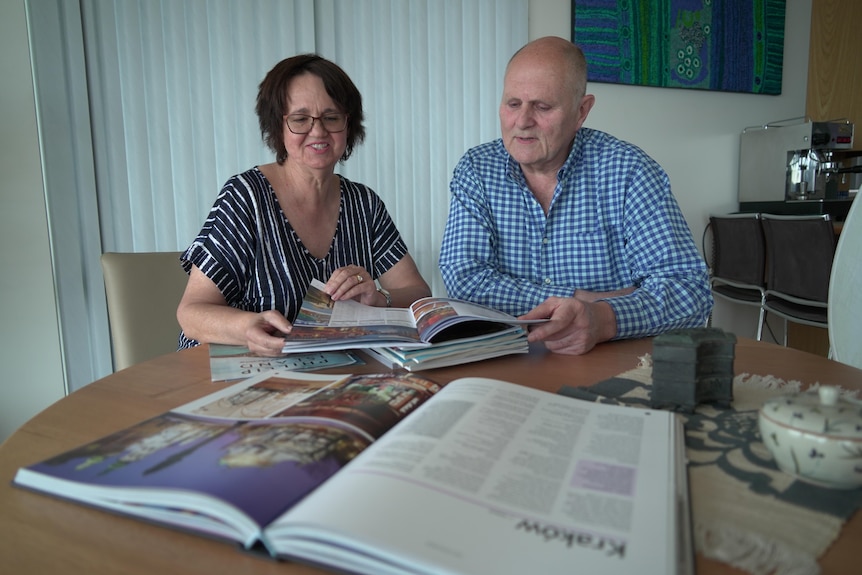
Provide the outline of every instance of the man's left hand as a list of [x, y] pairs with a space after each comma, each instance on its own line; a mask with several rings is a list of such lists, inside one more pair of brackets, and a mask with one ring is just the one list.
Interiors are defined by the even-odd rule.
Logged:
[[528, 338], [530, 342], [542, 341], [549, 350], [558, 353], [576, 355], [587, 353], [598, 343], [612, 339], [616, 334], [616, 318], [610, 305], [606, 301], [590, 302], [575, 298], [567, 298], [551, 297], [526, 314], [522, 315], [519, 319], [537, 319], [550, 318], [548, 322], [531, 326]]

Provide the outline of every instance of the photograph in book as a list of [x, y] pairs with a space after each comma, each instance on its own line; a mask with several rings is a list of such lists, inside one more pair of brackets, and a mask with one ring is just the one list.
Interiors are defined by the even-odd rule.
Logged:
[[[334, 473], [371, 443], [366, 436], [349, 427], [335, 424], [322, 425], [313, 421], [277, 420], [267, 422], [210, 420], [169, 413], [157, 417], [126, 431], [82, 447], [28, 468], [30, 472], [78, 483], [91, 487], [187, 490], [213, 497], [242, 511], [257, 525], [264, 526]], [[133, 494], [112, 494], [107, 490], [104, 496], [122, 500], [125, 496], [130, 507], [137, 505]], [[167, 496], [161, 504], [181, 510], [186, 508], [180, 497], [174, 505]], [[129, 511], [147, 516], [147, 507], [133, 508]], [[74, 487], [67, 485], [68, 495], [74, 497]], [[196, 511], [204, 515], [209, 511], [205, 508]]]
[[338, 375], [334, 376], [276, 371], [241, 382], [138, 424], [18, 471], [16, 484], [107, 509], [194, 530], [250, 545], [259, 539], [260, 530], [342, 468], [403, 417], [437, 392], [440, 386], [429, 380], [407, 374]]
[[312, 371], [324, 369], [347, 367], [353, 365], [361, 365], [365, 363], [358, 355], [349, 351], [312, 352], [299, 354], [284, 355], [280, 357], [264, 357], [251, 352], [248, 347], [243, 346], [209, 343], [211, 381], [224, 381], [246, 379], [261, 373], [276, 370], [299, 371]]
[[444, 298], [423, 298], [415, 302], [408, 308], [385, 308], [364, 305], [354, 300], [342, 300], [334, 302], [322, 290], [324, 283], [313, 279], [292, 329], [285, 337], [284, 353], [386, 346], [425, 347], [449, 341], [471, 340], [479, 347], [482, 337], [490, 337], [511, 327], [543, 322], [548, 320], [520, 320], [510, 315], [481, 305]]

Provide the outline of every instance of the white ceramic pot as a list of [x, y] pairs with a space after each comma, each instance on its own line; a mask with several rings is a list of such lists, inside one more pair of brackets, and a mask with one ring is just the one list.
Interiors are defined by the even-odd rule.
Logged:
[[837, 387], [823, 386], [816, 391], [778, 396], [766, 401], [759, 412], [759, 428], [763, 442], [771, 452], [780, 469], [804, 481], [831, 488], [850, 489], [862, 486], [862, 404], [840, 398]]

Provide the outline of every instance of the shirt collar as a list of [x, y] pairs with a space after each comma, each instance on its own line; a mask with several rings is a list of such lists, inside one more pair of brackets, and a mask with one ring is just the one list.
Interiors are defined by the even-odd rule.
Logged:
[[574, 172], [575, 166], [579, 163], [582, 156], [585, 145], [585, 133], [583, 128], [580, 128], [576, 134], [569, 154], [563, 165], [557, 174], [557, 181], [564, 181], [570, 174]]
[[[572, 171], [582, 156], [585, 143], [585, 128], [581, 128], [577, 132], [571, 149], [569, 155], [557, 174], [557, 181], [564, 181]], [[520, 166], [507, 151], [503, 143], [502, 139], [498, 140], [499, 147], [506, 158], [506, 172], [511, 180], [521, 185], [525, 185], [525, 178], [522, 170]]]

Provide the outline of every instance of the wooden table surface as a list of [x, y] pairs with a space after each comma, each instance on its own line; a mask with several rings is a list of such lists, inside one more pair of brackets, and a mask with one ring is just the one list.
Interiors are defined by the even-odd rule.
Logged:
[[[53, 573], [93, 575], [98, 573], [185, 574], [253, 573], [290, 575], [326, 573], [312, 567], [276, 561], [247, 552], [223, 542], [37, 494], [10, 485], [16, 470], [169, 410], [228, 385], [210, 381], [208, 349], [204, 346], [156, 358], [103, 378], [69, 395], [35, 416], [0, 446], [0, 572], [14, 574]], [[541, 347], [533, 347], [531, 353], [423, 372], [441, 384], [465, 376], [492, 377], [554, 392], [564, 385], [586, 386], [637, 367], [640, 357], [652, 351], [651, 339], [603, 343], [584, 356], [567, 356], [548, 353]], [[735, 373], [768, 374], [789, 380], [862, 389], [862, 371], [809, 353], [741, 338], [736, 347]], [[862, 561], [862, 514], [856, 513], [820, 562], [823, 575], [860, 572]], [[698, 575], [742, 573], [729, 566], [697, 555]], [[333, 371], [357, 373], [383, 371], [383, 366], [369, 359], [367, 364]]]

